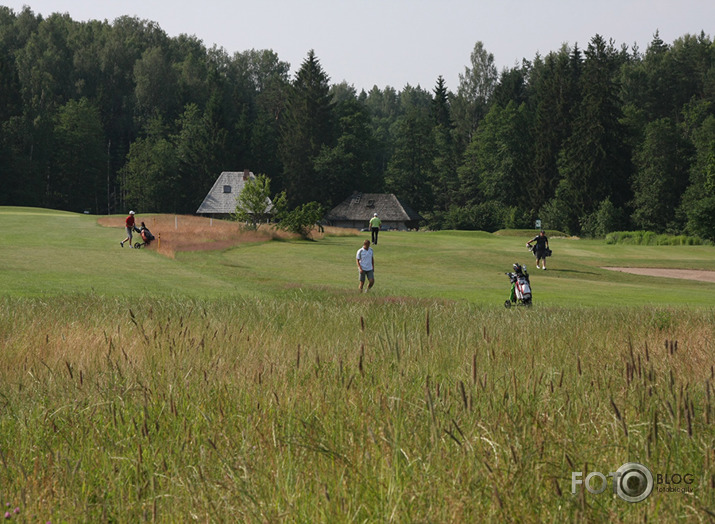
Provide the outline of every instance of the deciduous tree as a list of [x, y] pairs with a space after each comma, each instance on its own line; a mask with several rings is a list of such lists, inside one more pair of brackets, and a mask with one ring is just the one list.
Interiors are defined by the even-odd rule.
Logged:
[[[258, 224], [268, 219], [274, 210], [270, 198], [270, 180], [265, 174], [258, 174], [255, 179], [250, 179], [244, 184], [243, 188], [236, 199], [236, 208], [232, 218], [245, 224], [248, 229], [257, 229]], [[276, 195], [276, 201], [279, 201], [281, 195]]]
[[470, 55], [470, 65], [465, 67], [464, 73], [459, 74], [459, 85], [453, 103], [453, 117], [456, 128], [456, 136], [461, 149], [465, 149], [482, 118], [486, 115], [491, 96], [496, 86], [498, 79], [498, 74], [493, 54], [488, 52], [481, 41], [477, 41]]

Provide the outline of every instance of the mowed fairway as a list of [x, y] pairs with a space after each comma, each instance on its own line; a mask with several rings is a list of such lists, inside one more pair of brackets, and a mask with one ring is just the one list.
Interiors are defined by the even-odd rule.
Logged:
[[[358, 294], [355, 254], [366, 234], [309, 241], [250, 242], [219, 250], [180, 252], [171, 259], [153, 250], [121, 249], [124, 229], [98, 226], [96, 217], [29, 208], [0, 208], [0, 496], [12, 519], [30, 522], [621, 522], [711, 521], [715, 516], [715, 284], [611, 272], [602, 267], [625, 266], [715, 270], [715, 248], [707, 246], [653, 247], [607, 245], [600, 241], [552, 238], [548, 271], [538, 271], [524, 244], [532, 232], [384, 232], [376, 249], [376, 287], [369, 294]], [[652, 494], [640, 502], [628, 502], [616, 494], [610, 473], [629, 461], [646, 465], [654, 475]], [[516, 262], [528, 263], [535, 295], [535, 307], [504, 309], [510, 283], [504, 273]], [[609, 483], [599, 495], [571, 482], [575, 471], [583, 481], [590, 472], [602, 472]]]
[[[193, 297], [274, 296], [297, 290], [312, 294], [339, 294], [357, 291], [355, 253], [368, 233], [353, 237], [327, 237], [317, 242], [297, 241], [252, 242], [221, 250], [177, 253], [174, 260], [146, 250], [121, 249], [118, 242], [125, 237], [123, 228], [99, 227], [95, 217], [28, 208], [0, 208], [0, 245], [4, 266], [0, 276], [0, 288], [5, 296], [37, 296], [94, 293], [104, 296], [184, 296]], [[509, 295], [509, 282], [505, 274], [514, 262], [527, 263], [537, 306], [572, 306], [673, 305], [712, 306], [714, 283], [616, 273], [601, 268], [609, 266], [662, 267], [715, 270], [715, 249], [711, 246], [639, 246], [607, 245], [600, 241], [558, 238], [550, 239], [554, 255], [546, 272], [535, 269], [533, 256], [523, 246], [533, 232], [520, 234], [499, 235], [480, 232], [382, 232], [381, 243], [375, 247], [377, 284], [373, 291], [376, 296], [464, 300], [474, 304], [499, 306]]]

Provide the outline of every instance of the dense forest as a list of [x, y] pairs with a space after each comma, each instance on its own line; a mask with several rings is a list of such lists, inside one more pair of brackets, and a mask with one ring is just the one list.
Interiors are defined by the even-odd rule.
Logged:
[[477, 41], [454, 92], [438, 77], [430, 90], [407, 84], [399, 91], [389, 86], [358, 92], [349, 83], [334, 84], [311, 50], [292, 79], [289, 65], [270, 50], [248, 50], [232, 54], [187, 35], [170, 38], [156, 23], [127, 16], [108, 21], [76, 22], [67, 14], [35, 15], [29, 7], [18, 13], [0, 5], [0, 205], [38, 206], [99, 214], [123, 213], [131, 207], [142, 212], [194, 213], [220, 172], [248, 170], [269, 176], [274, 192], [285, 190], [290, 206], [316, 201], [329, 208], [357, 191], [394, 193], [422, 214], [429, 228], [493, 230], [504, 227], [532, 227], [537, 217], [547, 227], [582, 235], [602, 235], [610, 231], [634, 229], [691, 234], [715, 240], [715, 45], [708, 34], [685, 35], [668, 45], [656, 33], [644, 52], [594, 35], [584, 49], [570, 45], [498, 72], [492, 55]]

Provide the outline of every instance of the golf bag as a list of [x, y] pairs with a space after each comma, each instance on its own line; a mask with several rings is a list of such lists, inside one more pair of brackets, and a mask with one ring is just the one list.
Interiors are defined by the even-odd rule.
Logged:
[[[544, 257], [548, 257], [552, 256], [552, 251], [549, 247], [544, 250]], [[527, 245], [528, 250], [534, 254], [535, 257], [536, 255], [535, 246], [529, 245]]]
[[144, 227], [137, 231], [141, 234], [142, 242], [136, 242], [133, 247], [137, 249], [149, 246], [154, 239], [155, 239], [154, 235], [150, 232], [148, 228]]
[[504, 273], [509, 277], [512, 285], [510, 299], [504, 302], [505, 308], [510, 308], [513, 304], [527, 306], [531, 306], [532, 302], [532, 294], [528, 272], [525, 265], [521, 265], [518, 263], [513, 263], [513, 270], [515, 271]]

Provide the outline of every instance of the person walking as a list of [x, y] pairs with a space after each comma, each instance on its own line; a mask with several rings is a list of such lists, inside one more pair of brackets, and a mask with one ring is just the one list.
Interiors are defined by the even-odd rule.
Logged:
[[378, 236], [380, 229], [381, 225], [381, 221], [376, 212], [370, 220], [369, 223], [371, 231], [371, 238], [374, 245], [378, 245]]
[[547, 250], [549, 249], [549, 245], [547, 236], [545, 235], [545, 231], [541, 230], [539, 234], [527, 243], [526, 244], [527, 247], [530, 247], [532, 243], [536, 243], [533, 252], [537, 260], [536, 267], [540, 268], [539, 264], [542, 260], [541, 269], [546, 270], [546, 262]]
[[132, 242], [132, 237], [135, 226], [135, 212], [130, 210], [129, 214], [125, 220], [125, 227], [127, 236], [124, 240], [120, 242], [121, 247], [123, 247], [125, 242], [129, 242], [129, 247], [133, 249]]
[[357, 251], [356, 258], [357, 265], [359, 269], [359, 292], [363, 292], [364, 284], [366, 277], [369, 283], [366, 292], [374, 286], [374, 270], [375, 262], [373, 250], [370, 247], [370, 240], [365, 240], [362, 247]]

